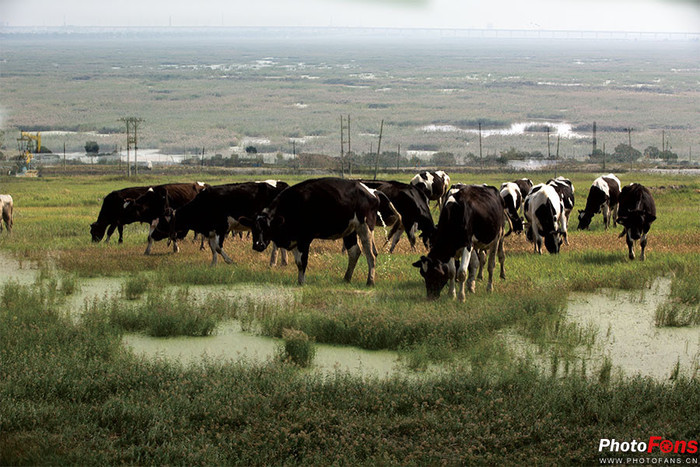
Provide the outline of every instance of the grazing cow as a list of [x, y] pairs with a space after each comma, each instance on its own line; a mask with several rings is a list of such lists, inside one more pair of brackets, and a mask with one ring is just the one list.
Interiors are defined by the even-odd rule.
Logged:
[[[555, 179], [551, 179], [546, 182], [549, 185], [553, 187], [563, 202], [565, 216], [568, 225], [571, 211], [573, 210], [575, 201], [574, 196], [574, 187], [571, 181], [561, 176], [560, 176]], [[562, 232], [565, 245], [569, 245], [567, 232]]]
[[522, 178], [511, 182], [516, 184], [520, 191], [523, 201], [527, 197], [533, 187], [533, 183], [531, 179], [527, 178]]
[[[314, 239], [343, 239], [349, 260], [345, 276], [346, 282], [351, 280], [357, 261], [361, 253], [357, 240], [359, 236], [368, 264], [367, 286], [375, 283], [375, 266], [376, 250], [373, 233], [377, 218], [377, 211], [391, 204], [386, 195], [365, 185], [359, 181], [334, 178], [321, 178], [304, 181], [283, 191], [255, 219], [241, 218], [239, 222], [251, 228], [253, 237], [253, 249], [262, 253], [271, 241], [285, 249], [292, 250], [298, 270], [298, 285], [304, 285], [310, 245]], [[395, 216], [400, 220], [400, 216], [396, 211]]]
[[636, 240], [640, 240], [641, 252], [640, 260], [645, 260], [645, 250], [647, 242], [647, 234], [651, 225], [656, 219], [656, 212], [655, 203], [649, 190], [641, 184], [633, 183], [622, 188], [619, 199], [619, 205], [617, 223], [625, 227], [619, 237], [626, 236], [626, 240], [629, 252], [629, 257], [632, 261], [635, 257], [634, 250], [634, 244]]
[[534, 242], [535, 252], [541, 254], [541, 248], [543, 239], [547, 251], [552, 254], [558, 253], [562, 242], [561, 237], [566, 235], [567, 225], [564, 203], [553, 186], [546, 184], [540, 184], [533, 187], [525, 202], [525, 213], [529, 226], [526, 234], [528, 241]]
[[411, 179], [410, 184], [415, 186], [426, 196], [428, 200], [437, 201], [437, 206], [441, 210], [447, 198], [448, 190], [450, 186], [450, 178], [448, 174], [443, 171], [432, 172], [426, 171], [416, 175]]
[[[232, 263], [231, 258], [224, 252], [223, 247], [224, 240], [229, 232], [237, 232], [250, 231], [249, 227], [243, 225], [238, 221], [242, 217], [254, 218], [259, 212], [273, 201], [276, 196], [289, 186], [286, 182], [272, 180], [261, 182], [254, 182], [236, 183], [209, 187], [199, 192], [193, 200], [178, 209], [171, 209], [159, 219], [157, 229], [168, 231], [170, 236], [174, 240], [178, 232], [191, 230], [207, 239], [212, 253], [212, 266], [217, 264], [218, 254], [228, 263]], [[275, 263], [277, 249], [274, 244], [271, 259], [271, 265]], [[282, 263], [286, 265], [286, 250], [282, 250]]]
[[578, 230], [588, 229], [593, 216], [597, 213], [602, 211], [605, 229], [607, 231], [610, 223], [611, 213], [614, 226], [618, 225], [616, 221], [618, 208], [618, 200], [621, 186], [620, 181], [613, 173], [596, 178], [590, 189], [586, 204], [585, 210], [579, 210], [578, 221], [579, 219]]
[[13, 216], [14, 204], [12, 196], [8, 194], [0, 194], [0, 213], [1, 217], [0, 222], [0, 233], [3, 229], [2, 225], [3, 221], [7, 229], [8, 233], [11, 233], [13, 225]]
[[415, 249], [416, 240], [415, 235], [417, 230], [421, 230], [420, 236], [426, 248], [430, 247], [429, 240], [435, 230], [435, 225], [426, 200], [422, 193], [414, 185], [393, 181], [362, 181], [366, 186], [380, 191], [386, 195], [401, 216], [401, 222], [394, 222], [388, 237], [391, 241], [389, 252], [393, 251], [401, 236], [401, 232], [405, 231], [412, 249]]
[[108, 243], [115, 229], [118, 229], [119, 237], [118, 243], [123, 243], [123, 226], [137, 221], [137, 218], [128, 218], [125, 209], [125, 203], [146, 193], [149, 187], [131, 187], [113, 191], [104, 198], [97, 220], [90, 225], [90, 232], [93, 242], [100, 242], [106, 233], [107, 237], [105, 241]]
[[[504, 208], [503, 200], [495, 187], [479, 185], [470, 185], [457, 190], [452, 189], [441, 213], [430, 251], [427, 256], [422, 256], [413, 266], [418, 267], [425, 282], [428, 299], [437, 299], [445, 285], [449, 280], [450, 294], [456, 298], [455, 280], [461, 283], [459, 299], [465, 301], [465, 282], [468, 282], [470, 292], [475, 292], [475, 279], [477, 266], [485, 260], [485, 255], [479, 254], [479, 250], [489, 250], [488, 267], [489, 278], [487, 286], [488, 291], [493, 291], [493, 271], [495, 267], [495, 256], [497, 252], [500, 265], [500, 277], [505, 279], [503, 240]], [[455, 260], [459, 259], [459, 269], [456, 270]]]
[[518, 211], [522, 207], [523, 197], [518, 185], [513, 182], [502, 183], [501, 188], [500, 195], [503, 199], [505, 207], [505, 211], [512, 227], [510, 231], [505, 235], [507, 236], [514, 232], [519, 235], [523, 230], [523, 223]]
[[[127, 218], [132, 218], [138, 221], [150, 223], [148, 238], [148, 244], [144, 254], [149, 256], [154, 241], [172, 237], [166, 232], [156, 230], [160, 217], [165, 214], [167, 208], [177, 209], [194, 199], [197, 194], [209, 185], [197, 181], [197, 183], [177, 183], [160, 185], [148, 188], [144, 194], [133, 200], [128, 200], [125, 204], [125, 213]], [[173, 244], [173, 252], [180, 251], [176, 240]], [[178, 238], [184, 238], [187, 232], [179, 232]]]

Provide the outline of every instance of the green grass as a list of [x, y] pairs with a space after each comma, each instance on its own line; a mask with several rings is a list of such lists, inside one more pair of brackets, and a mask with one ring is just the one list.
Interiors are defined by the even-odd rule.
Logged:
[[[597, 440], [613, 435], [618, 439], [640, 439], [652, 432], [670, 439], [694, 439], [700, 392], [697, 379], [680, 376], [670, 382], [618, 378], [610, 361], [589, 377], [576, 353], [595, 344], [597, 333], [564, 320], [567, 292], [606, 288], [641, 289], [660, 276], [674, 275], [670, 301], [697, 308], [697, 282], [700, 269], [699, 184], [690, 178], [625, 173], [623, 183], [636, 179], [649, 186], [686, 185], [682, 190], [654, 190], [659, 216], [649, 235], [648, 260], [627, 261], [624, 241], [594, 218], [590, 231], [570, 231], [570, 244], [559, 256], [535, 255], [522, 237], [510, 236], [506, 244], [506, 281], [496, 280], [494, 293], [488, 294], [482, 282], [463, 305], [444, 296], [436, 302], [426, 302], [424, 284], [411, 264], [422, 252], [412, 252], [403, 239], [394, 255], [379, 255], [376, 287], [364, 286], [365, 264], [361, 259], [351, 284], [342, 281], [346, 260], [338, 242], [314, 242], [305, 287], [296, 286], [296, 266], [268, 267], [266, 254], [252, 252], [249, 240], [227, 240], [225, 247], [235, 264], [209, 267], [210, 254], [187, 240], [174, 255], [160, 241], [149, 258], [143, 255], [145, 229], [135, 224], [126, 228], [124, 244], [91, 244], [87, 226], [96, 218], [102, 195], [131, 182], [107, 177], [62, 177], [34, 180], [1, 179], [4, 189], [15, 197], [17, 215], [13, 235], [0, 235], [0, 251], [22, 260], [41, 263], [40, 281], [30, 286], [12, 282], [1, 290], [0, 317], [0, 464], [347, 464], [522, 463], [560, 464], [597, 462]], [[245, 330], [283, 338], [285, 328], [305, 333], [309, 341], [399, 351], [407, 367], [421, 371], [438, 364], [445, 371], [425, 379], [362, 380], [343, 374], [322, 378], [277, 362], [261, 365], [203, 360], [190, 366], [136, 357], [120, 344], [123, 332], [142, 332], [156, 336], [208, 336], [222, 320], [237, 318]], [[64, 297], [78, 289], [83, 278], [116, 277], [135, 297], [134, 301], [116, 297], [93, 300], [79, 314], [62, 311]], [[537, 369], [534, 362], [503, 345], [502, 333], [516, 332], [535, 345], [553, 371]], [[498, 183], [515, 178], [515, 174], [453, 174], [454, 181]], [[582, 205], [593, 174], [573, 173], [578, 205]], [[198, 295], [193, 292], [202, 286], [230, 287], [230, 295]], [[76, 196], [93, 202], [61, 202]], [[151, 177], [148, 182], [173, 181], [168, 177]], [[249, 297], [236, 293], [248, 287], [254, 290]], [[528, 174], [537, 181], [544, 174]], [[207, 182], [223, 182], [213, 175]]]
[[[694, 421], [700, 409], [700, 385], [681, 378], [671, 384], [642, 379], [619, 381], [600, 374], [602, 384], [573, 375], [559, 382], [543, 377], [526, 366], [486, 369], [487, 360], [475, 354], [472, 365], [484, 371], [459, 371], [426, 381], [365, 381], [340, 374], [323, 379], [301, 375], [291, 368], [273, 363], [252, 368], [244, 363], [222, 363], [206, 360], [188, 367], [170, 363], [140, 359], [122, 349], [118, 333], [99, 306], [87, 312], [78, 323], [59, 313], [54, 301], [38, 288], [13, 285], [2, 289], [0, 367], [0, 463], [5, 464], [197, 464], [365, 464], [504, 463], [595, 463], [598, 440], [613, 433], [620, 439], [637, 439], [653, 432], [670, 439], [692, 439], [698, 434]], [[495, 350], [487, 345], [480, 350], [483, 357]]]

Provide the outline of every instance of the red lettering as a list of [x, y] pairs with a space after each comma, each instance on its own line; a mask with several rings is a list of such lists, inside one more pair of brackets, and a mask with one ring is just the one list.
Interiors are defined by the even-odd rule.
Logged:
[[662, 437], [656, 436], [651, 436], [649, 440], [647, 452], [652, 453], [654, 447], [656, 446], [660, 446], [660, 442], [658, 441], [662, 440]]
[[686, 452], [690, 454], [694, 454], [698, 453], [698, 441], [696, 440], [692, 440], [687, 443], [687, 450]]

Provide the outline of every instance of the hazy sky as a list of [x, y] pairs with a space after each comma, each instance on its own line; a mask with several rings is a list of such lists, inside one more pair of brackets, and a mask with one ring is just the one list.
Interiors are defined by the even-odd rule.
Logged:
[[700, 32], [700, 0], [341, 0], [25, 0], [0, 0], [0, 24], [7, 26], [312, 26], [465, 28], [609, 30], [683, 32]]

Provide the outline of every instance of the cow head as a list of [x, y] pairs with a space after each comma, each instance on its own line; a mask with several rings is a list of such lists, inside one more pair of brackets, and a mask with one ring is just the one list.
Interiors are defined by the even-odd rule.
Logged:
[[439, 298], [441, 291], [447, 283], [449, 276], [447, 263], [442, 262], [442, 261], [424, 256], [421, 256], [420, 260], [414, 263], [413, 266], [419, 268], [421, 276], [424, 278], [426, 287], [427, 297], [430, 300], [435, 300]]
[[563, 242], [562, 236], [562, 232], [560, 230], [557, 230], [546, 233], [544, 236], [544, 243], [547, 250], [550, 254], [558, 254], [560, 250], [560, 247]]
[[90, 225], [90, 232], [93, 242], [100, 242], [104, 236], [106, 231], [107, 225], [100, 224], [97, 222], [95, 222]]
[[638, 240], [648, 231], [651, 224], [657, 217], [642, 210], [631, 210], [628, 214], [617, 218], [617, 223], [623, 225], [628, 236], [632, 240]]
[[284, 223], [284, 217], [280, 216], [271, 217], [268, 212], [263, 212], [254, 219], [255, 220], [245, 217], [238, 218], [239, 223], [251, 229], [254, 250], [260, 252], [264, 251], [272, 240], [272, 236], [273, 230], [281, 227]]
[[577, 229], [580, 230], [588, 229], [592, 219], [592, 216], [588, 215], [584, 210], [579, 210], [578, 220], [579, 222]]

